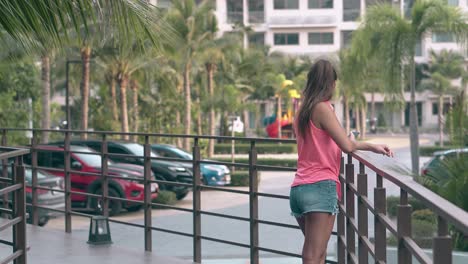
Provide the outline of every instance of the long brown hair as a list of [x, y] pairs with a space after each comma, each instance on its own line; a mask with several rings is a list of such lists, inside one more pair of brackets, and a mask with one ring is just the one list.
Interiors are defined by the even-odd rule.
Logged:
[[307, 84], [302, 93], [303, 98], [302, 103], [297, 116], [297, 127], [299, 135], [303, 137], [306, 135], [306, 132], [309, 128], [313, 110], [316, 105], [321, 102], [330, 100], [333, 95], [334, 84], [337, 79], [337, 75], [335, 69], [329, 61], [322, 59], [320, 59], [313, 64], [308, 74]]

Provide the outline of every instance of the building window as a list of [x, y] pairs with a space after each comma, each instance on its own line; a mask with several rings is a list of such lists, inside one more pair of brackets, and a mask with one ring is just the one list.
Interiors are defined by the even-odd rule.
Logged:
[[436, 103], [432, 103], [432, 115], [438, 115], [438, 104]]
[[343, 1], [343, 21], [354, 21], [358, 19], [360, 15], [360, 9], [361, 7], [360, 0], [345, 0], [347, 1]]
[[256, 32], [249, 35], [249, 44], [252, 45], [265, 45], [265, 33], [263, 32]]
[[423, 53], [422, 46], [422, 39], [418, 39], [415, 46], [415, 56], [423, 56], [422, 51]]
[[352, 32], [354, 31], [341, 31], [341, 46], [343, 49], [348, 48], [351, 46], [352, 36]]
[[274, 35], [274, 45], [298, 45], [299, 43], [299, 34], [297, 33], [277, 33], [275, 34]]
[[[274, 9], [299, 9], [299, 0], [274, 0]], [[242, 2], [241, 0], [240, 2]]]
[[308, 37], [309, 45], [329, 45], [334, 43], [334, 36], [333, 32], [312, 32], [314, 33], [309, 33]]
[[333, 0], [309, 0], [308, 3], [309, 9], [320, 9], [329, 8], [333, 8]]
[[227, 0], [227, 22], [230, 23], [243, 23], [243, 3], [242, 1], [234, 0]]
[[264, 0], [248, 0], [249, 21], [249, 23], [264, 23], [265, 19], [264, 4]]
[[403, 6], [404, 10], [405, 18], [410, 19], [411, 17], [412, 8], [414, 4], [415, 0], [405, 0], [404, 3], [404, 8]]
[[444, 32], [436, 32], [432, 34], [432, 41], [435, 43], [445, 43], [454, 42], [454, 38], [453, 34]]

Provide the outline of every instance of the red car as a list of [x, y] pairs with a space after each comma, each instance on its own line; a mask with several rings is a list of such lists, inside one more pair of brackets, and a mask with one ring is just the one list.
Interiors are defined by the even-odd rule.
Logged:
[[[108, 162], [108, 175], [129, 178], [129, 180], [118, 179], [114, 178], [108, 178], [109, 186], [108, 192], [109, 196], [138, 201], [144, 201], [144, 186], [142, 182], [144, 174], [144, 170], [143, 166], [120, 163]], [[71, 170], [86, 173], [101, 173], [102, 160], [100, 154], [86, 147], [78, 146], [71, 146]], [[63, 178], [66, 172], [62, 171], [50, 170], [50, 168], [55, 169], [65, 169], [64, 149], [62, 147], [46, 145], [38, 146], [38, 166], [52, 174]], [[82, 192], [96, 194], [102, 194], [102, 177], [98, 176], [75, 173], [71, 173], [71, 191]], [[83, 207], [100, 212], [102, 209], [101, 199], [77, 194], [72, 194], [71, 198], [74, 207]], [[116, 215], [124, 208], [130, 211], [135, 211], [140, 209], [143, 205], [134, 203], [109, 200], [109, 215]], [[151, 183], [151, 198], [153, 199], [157, 197], [159, 189], [157, 183]], [[25, 159], [25, 163], [31, 164], [31, 157], [29, 154]], [[152, 180], [156, 179], [152, 173]]]

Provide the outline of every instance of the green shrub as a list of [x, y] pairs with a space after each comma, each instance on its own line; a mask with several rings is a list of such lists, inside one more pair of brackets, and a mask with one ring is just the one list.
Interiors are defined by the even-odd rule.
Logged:
[[[267, 158], [257, 159], [257, 164], [261, 165], [274, 166], [278, 166], [295, 168], [297, 165], [297, 159], [283, 159]], [[248, 158], [236, 158], [234, 163], [241, 163], [248, 164], [249, 162]], [[219, 161], [222, 162], [231, 162], [231, 158], [214, 158], [213, 160]]]
[[387, 126], [384, 115], [382, 114], [384, 113], [379, 113], [377, 121], [377, 126], [380, 127], [385, 127]]
[[[268, 154], [289, 153], [297, 153], [297, 146], [294, 144], [286, 144], [270, 143], [266, 144], [260, 144], [256, 145], [257, 153], [260, 154]], [[230, 143], [220, 143], [215, 145], [215, 149], [214, 150], [216, 154], [231, 154], [231, 147], [232, 147]], [[250, 150], [250, 144], [235, 144], [235, 153], [240, 154], [248, 154]]]
[[[391, 217], [395, 217], [397, 214], [397, 207], [400, 201], [400, 197], [392, 196], [391, 196], [387, 198], [387, 212]], [[427, 208], [422, 202], [412, 197], [408, 198], [408, 203], [412, 206], [412, 210], [415, 211], [422, 210]]]
[[[175, 193], [171, 191], [162, 190], [160, 191], [159, 192], [157, 198], [153, 199], [152, 202], [155, 203], [166, 205], [172, 205], [176, 204], [177, 200], [176, 195]], [[156, 205], [152, 205], [152, 208], [163, 208], [160, 206]]]
[[443, 150], [447, 150], [455, 148], [458, 148], [455, 146], [446, 146], [442, 147], [438, 146], [421, 146], [419, 150], [420, 150], [420, 155], [423, 156], [433, 156], [434, 152]]
[[[249, 172], [247, 171], [236, 171], [236, 172], [231, 174], [231, 182], [230, 186], [249, 186]], [[257, 173], [257, 178], [258, 184], [260, 181], [260, 173]]]
[[431, 210], [427, 209], [423, 209], [421, 210], [417, 210], [413, 211], [412, 215], [412, 219], [415, 220], [428, 222], [434, 224], [436, 223], [436, 217], [434, 213]]

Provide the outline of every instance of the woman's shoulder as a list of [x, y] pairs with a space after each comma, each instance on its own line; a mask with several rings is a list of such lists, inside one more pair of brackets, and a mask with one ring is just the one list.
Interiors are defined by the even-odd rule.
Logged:
[[324, 113], [330, 111], [332, 109], [331, 106], [330, 102], [328, 101], [325, 101], [321, 102], [316, 105], [314, 110], [318, 112], [319, 113]]

